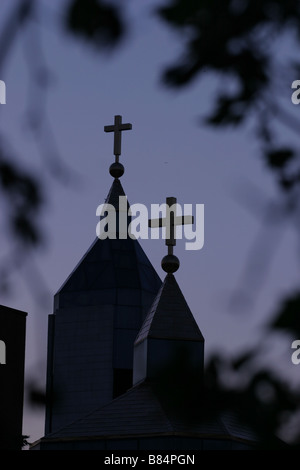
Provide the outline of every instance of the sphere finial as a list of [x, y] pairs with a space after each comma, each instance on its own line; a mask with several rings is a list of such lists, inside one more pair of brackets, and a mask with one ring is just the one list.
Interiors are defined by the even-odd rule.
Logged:
[[119, 162], [115, 162], [111, 164], [109, 170], [110, 175], [115, 178], [119, 178], [123, 175], [125, 170], [124, 171], [124, 166]]
[[168, 255], [164, 256], [161, 262], [162, 269], [166, 272], [169, 273], [173, 273], [177, 271], [179, 269], [180, 263], [179, 259], [173, 254], [166, 254]]

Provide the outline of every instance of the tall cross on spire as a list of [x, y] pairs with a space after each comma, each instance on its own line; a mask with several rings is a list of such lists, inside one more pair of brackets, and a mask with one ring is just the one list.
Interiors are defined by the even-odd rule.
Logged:
[[189, 224], [193, 224], [194, 220], [193, 216], [180, 216], [176, 215], [177, 199], [174, 197], [166, 197], [166, 217], [162, 218], [149, 220], [148, 224], [150, 228], [166, 227], [166, 237], [165, 242], [168, 247], [168, 253], [162, 260], [161, 264], [163, 269], [168, 273], [172, 273], [176, 271], [179, 267], [180, 263], [178, 258], [173, 254], [173, 248], [176, 244], [176, 226], [180, 225]]
[[116, 158], [116, 162], [120, 161], [119, 160], [119, 156], [121, 155], [121, 132], [125, 130], [131, 130], [132, 128], [132, 124], [128, 123], [124, 124], [122, 124], [122, 116], [118, 115], [117, 114], [114, 118], [114, 125], [110, 125], [104, 126], [104, 131], [107, 132], [114, 132], [114, 154]]

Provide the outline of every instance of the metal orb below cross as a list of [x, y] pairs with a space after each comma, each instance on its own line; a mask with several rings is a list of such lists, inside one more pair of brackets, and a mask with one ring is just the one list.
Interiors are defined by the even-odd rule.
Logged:
[[168, 254], [164, 256], [161, 262], [162, 269], [166, 272], [171, 274], [175, 272], [179, 269], [180, 263], [178, 257], [174, 255], [173, 248], [176, 244], [176, 238], [175, 234], [176, 226], [180, 225], [189, 224], [193, 224], [194, 220], [193, 216], [176, 216], [176, 203], [177, 201], [175, 197], [166, 197], [166, 217], [162, 218], [149, 220], [148, 224], [150, 228], [166, 227], [166, 240], [165, 242], [168, 247]]
[[119, 161], [119, 157], [121, 154], [121, 132], [125, 130], [132, 130], [132, 124], [128, 123], [122, 125], [122, 116], [116, 115], [114, 118], [114, 125], [104, 126], [104, 132], [114, 132], [114, 148], [115, 162], [110, 165], [109, 171], [111, 175], [115, 178], [120, 178], [124, 173], [124, 167]]

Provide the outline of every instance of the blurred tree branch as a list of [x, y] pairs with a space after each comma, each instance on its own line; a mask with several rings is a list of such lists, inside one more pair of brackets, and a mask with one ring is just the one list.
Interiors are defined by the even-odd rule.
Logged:
[[[299, 206], [300, 162], [300, 153], [297, 147], [278, 140], [277, 125], [282, 124], [298, 135], [298, 119], [280, 103], [281, 92], [288, 82], [284, 78], [278, 87], [278, 77], [282, 77], [282, 69], [288, 70], [296, 76], [299, 72], [299, 60], [288, 59], [283, 64], [277, 50], [280, 39], [289, 36], [298, 51], [300, 39], [300, 3], [296, 0], [266, 0], [262, 2], [243, 0], [172, 0], [157, 9], [156, 14], [165, 24], [180, 33], [184, 46], [182, 57], [164, 71], [163, 82], [168, 86], [183, 89], [209, 72], [219, 78], [219, 89], [203, 122], [217, 129], [231, 126], [238, 128], [254, 122], [256, 137], [260, 145], [261, 155], [267, 167], [275, 176], [283, 197], [287, 199], [286, 208], [296, 212]], [[12, 236], [18, 246], [34, 247], [41, 243], [43, 237], [39, 220], [39, 215], [45, 199], [41, 185], [34, 176], [22, 169], [20, 159], [8, 152], [4, 140], [0, 138], [0, 196], [6, 201], [8, 218]], [[84, 41], [99, 52], [118, 47], [123, 41], [130, 26], [125, 19], [125, 2], [112, 2], [101, 0], [70, 0], [65, 11], [63, 26], [66, 32]], [[25, 48], [29, 72], [33, 78], [30, 93], [30, 105], [27, 115], [28, 123], [36, 138], [52, 175], [64, 182], [69, 180], [69, 173], [62, 162], [47, 117], [43, 96], [52, 78], [45, 63], [37, 35], [32, 34]], [[294, 413], [300, 407], [294, 395], [266, 370], [249, 375], [249, 382], [242, 395], [231, 389], [230, 401], [247, 398], [249, 413], [245, 419], [251, 422], [259, 412], [266, 418], [265, 432], [269, 433], [277, 429], [287, 413]], [[0, 33], [0, 70], [3, 75], [12, 46], [26, 26], [32, 25], [32, 19], [38, 15], [38, 3], [34, 0], [19, 0], [9, 14]], [[270, 325], [270, 330], [287, 330], [299, 335], [299, 292], [294, 293], [285, 301], [277, 313], [276, 320]], [[218, 366], [220, 358], [209, 364], [208, 375], [216, 390], [223, 389], [224, 403], [228, 403], [229, 397], [221, 384], [221, 370]], [[239, 370], [257, 356], [257, 351], [250, 351], [247, 356], [241, 356], [225, 366], [229, 369]], [[257, 391], [257, 385], [262, 382], [268, 385], [271, 398], [264, 409], [262, 396]], [[234, 89], [227, 87], [223, 77], [236, 84]]]

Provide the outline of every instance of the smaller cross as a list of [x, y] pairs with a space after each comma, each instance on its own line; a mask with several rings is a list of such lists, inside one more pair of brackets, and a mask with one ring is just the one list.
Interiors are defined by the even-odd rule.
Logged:
[[[176, 216], [176, 205], [177, 199], [174, 197], [166, 197], [166, 204], [167, 208], [166, 217], [162, 218], [149, 220], [148, 224], [150, 228], [166, 227], [166, 242], [165, 242], [168, 247], [168, 254], [173, 256], [173, 248], [176, 244], [176, 233], [175, 235], [176, 226], [181, 225], [194, 223], [194, 216]], [[175, 205], [175, 207], [171, 208]]]
[[119, 156], [121, 155], [121, 132], [125, 130], [131, 130], [132, 128], [132, 124], [128, 123], [124, 124], [122, 124], [122, 116], [118, 115], [117, 114], [114, 118], [114, 125], [110, 125], [104, 126], [104, 131], [107, 132], [114, 132], [114, 154], [116, 158], [116, 162], [120, 161], [119, 160]]

